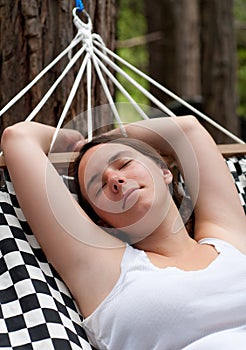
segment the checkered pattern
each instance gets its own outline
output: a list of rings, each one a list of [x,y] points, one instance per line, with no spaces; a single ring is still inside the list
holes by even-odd
[[[245,215],[246,213],[246,156],[242,156],[241,158],[233,157],[226,159],[227,165],[233,177],[239,196],[241,202],[244,209]]]
[[[0,325],[0,348],[18,350],[55,350],[71,350],[92,349],[86,340],[86,336],[81,326],[81,316],[73,299],[65,285],[52,267],[48,263],[36,240],[27,224],[16,199],[11,182],[7,181],[0,194],[0,241]]]
[[[246,215],[246,156],[243,156],[239,157],[232,157],[225,159],[226,163],[233,178],[239,197],[240,200],[245,213]],[[183,179],[181,175],[180,174],[178,178],[179,184],[179,188],[181,192],[185,195],[188,192],[185,186],[184,180]]]
[[[54,269],[50,266],[25,220],[16,198],[10,181],[6,181],[6,185],[0,193],[0,223],[1,227],[0,242],[1,251],[0,256],[0,348],[18,350],[65,350],[92,349],[86,340],[86,336],[80,324],[82,319],[72,297],[64,284]],[[233,157],[226,160],[235,182],[242,205],[246,214],[246,157],[239,158]],[[73,183],[73,178],[63,179],[69,187]]]

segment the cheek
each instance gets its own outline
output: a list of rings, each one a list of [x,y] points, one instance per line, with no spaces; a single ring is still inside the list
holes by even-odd
[[[128,171],[126,171],[125,175],[126,177],[136,181],[140,186],[148,186],[152,183],[153,185],[153,178],[151,170],[146,166],[145,166],[140,163],[133,168]]]

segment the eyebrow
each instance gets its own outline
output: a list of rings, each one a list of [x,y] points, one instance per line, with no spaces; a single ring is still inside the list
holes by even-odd
[[[125,155],[129,155],[129,151],[120,151],[118,152],[110,158],[108,159],[107,164],[108,165],[115,161],[116,160],[121,156]],[[89,189],[93,183],[94,182],[102,175],[99,173],[97,173],[93,175],[88,182],[87,187],[86,185],[86,190],[88,194]]]
[[[129,151],[127,150],[123,150],[125,151],[120,151],[118,152],[110,158],[109,159],[107,163],[108,165],[118,159],[120,156],[129,155]]]

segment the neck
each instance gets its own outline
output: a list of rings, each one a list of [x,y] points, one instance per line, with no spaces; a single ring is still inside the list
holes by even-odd
[[[141,241],[136,243],[134,246],[139,249],[143,250],[147,252],[151,252],[169,257],[173,257],[182,254],[187,253],[187,251],[193,248],[197,244],[189,235],[185,227],[175,204],[172,201],[168,214],[157,229],[148,236]]]

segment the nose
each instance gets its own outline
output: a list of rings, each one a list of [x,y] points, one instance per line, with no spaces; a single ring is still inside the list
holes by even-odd
[[[122,191],[122,187],[126,182],[127,181],[126,178],[118,174],[114,173],[110,173],[108,176],[108,183],[110,187],[111,190],[115,193]]]

